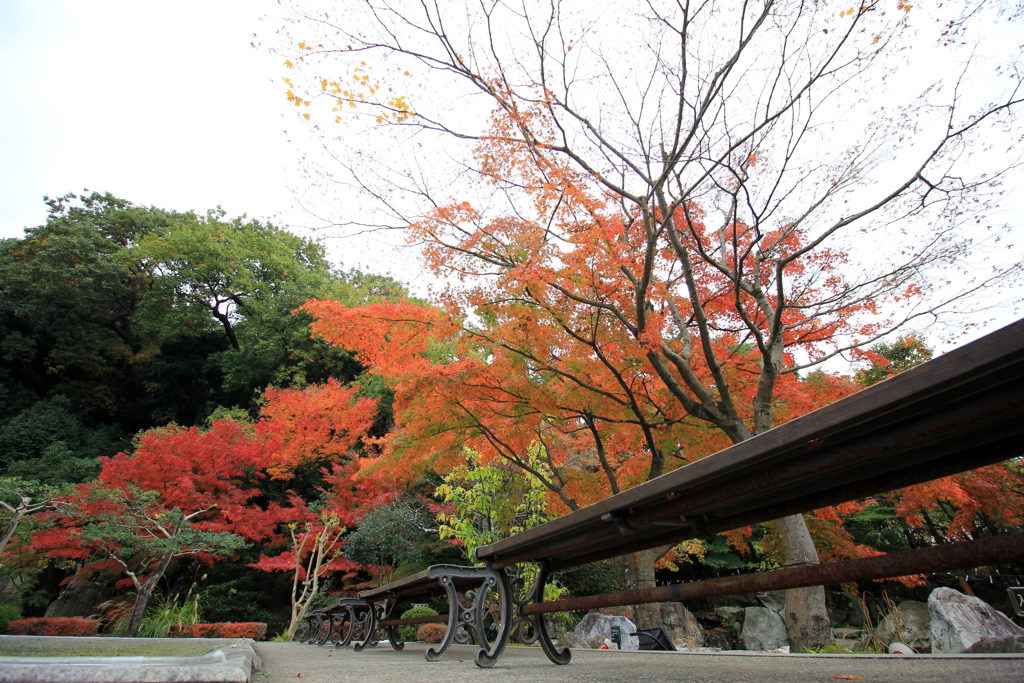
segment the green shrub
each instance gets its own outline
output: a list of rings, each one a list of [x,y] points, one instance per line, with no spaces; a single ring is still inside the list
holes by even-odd
[[[438,615],[437,611],[429,607],[423,606],[419,606],[410,608],[401,614],[400,618],[404,619]],[[420,625],[412,624],[399,626],[399,636],[404,641],[411,641],[417,638],[417,631]]]
[[[620,580],[618,568],[614,562],[609,560],[605,560],[580,566],[557,574],[556,577],[559,583],[566,587],[572,597],[583,597],[620,591]]]
[[[162,638],[169,637],[171,631],[179,631],[201,621],[200,595],[189,595],[179,605],[178,601],[155,600],[150,603],[139,625],[136,637],[145,638]],[[107,634],[119,637],[124,635],[130,617],[130,603],[124,603],[129,609],[120,609],[110,620],[106,629]]]
[[[0,634],[6,634],[8,623],[11,621],[22,619],[20,605],[16,603],[0,603]]]

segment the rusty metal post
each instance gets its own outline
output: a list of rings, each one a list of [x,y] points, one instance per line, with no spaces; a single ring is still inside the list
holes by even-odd
[[[989,538],[840,562],[792,567],[746,575],[714,579],[579,598],[549,601],[525,605],[521,610],[521,614],[528,615],[656,602],[675,602],[716,596],[822,585],[831,585],[1014,562],[1024,559],[1024,534],[1011,534]]]

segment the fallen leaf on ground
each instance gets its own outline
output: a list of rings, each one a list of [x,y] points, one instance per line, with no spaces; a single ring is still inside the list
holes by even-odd
[[[852,680],[859,680],[863,678],[861,676],[853,675],[840,675],[837,674],[833,675],[833,679]]]

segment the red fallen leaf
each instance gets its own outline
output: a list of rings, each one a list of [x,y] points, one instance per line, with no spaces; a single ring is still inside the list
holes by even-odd
[[[837,674],[833,675],[833,679],[852,680],[859,680],[863,678],[861,676],[853,675],[840,675]]]

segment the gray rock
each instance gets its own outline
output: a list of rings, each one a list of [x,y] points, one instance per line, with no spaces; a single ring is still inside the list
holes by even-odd
[[[855,652],[862,651],[864,647],[864,643],[861,639],[847,638],[835,638],[834,644],[851,652]]]
[[[715,612],[726,624],[738,626],[742,624],[744,615],[744,610],[745,608],[737,606],[727,606],[723,607],[715,608]]]
[[[847,623],[850,610],[850,602],[845,593],[839,593],[826,591],[826,607],[830,622],[831,627],[837,627]]]
[[[982,639],[1024,635],[1024,629],[1018,626],[1003,614],[978,598],[965,595],[953,589],[942,587],[934,590],[927,600],[931,617],[931,647],[933,653],[953,654],[963,652]]]
[[[621,633],[621,650],[639,650],[639,637],[629,635],[635,633],[636,629],[635,623],[623,616],[606,615],[602,613],[592,612],[584,617],[574,630],[575,634],[589,644],[588,634],[599,634],[602,639],[612,639],[611,630],[612,626],[619,626]]]
[[[590,633],[581,640],[587,648],[598,649],[605,644],[606,639],[599,633]]]
[[[1024,636],[1001,636],[1003,637],[986,638],[978,641],[965,650],[966,653],[992,654],[1005,653],[1024,653]]]
[[[864,636],[864,631],[861,629],[849,627],[832,627],[833,634],[836,639],[862,639]]]
[[[772,650],[789,645],[788,636],[786,626],[781,616],[773,610],[763,607],[747,607],[745,611],[741,638],[747,650]]]
[[[696,618],[680,603],[662,603],[660,607],[661,619],[669,635],[676,645],[693,649],[700,648],[704,643],[700,628]]]
[[[886,616],[879,625],[875,634],[886,645],[895,640],[902,641],[919,652],[929,652],[931,646],[930,641],[931,619],[929,606],[924,602],[909,600],[900,603],[897,607],[900,613],[901,629],[900,635],[895,632],[896,621],[892,614]]]
[[[561,648],[567,647],[573,649],[588,649],[590,646],[582,639],[573,632],[569,631],[561,635],[556,642],[556,647]]]
[[[864,628],[864,616],[860,597],[847,592],[836,594],[845,599],[848,606],[848,611],[846,619],[849,626],[856,628]]]
[[[783,613],[785,609],[785,591],[764,591],[756,594],[759,601],[763,606],[777,613]]]
[[[76,581],[69,584],[56,600],[49,605],[44,616],[48,618],[63,617],[89,617],[99,612],[99,605],[109,599],[110,590],[99,584],[89,581]]]

